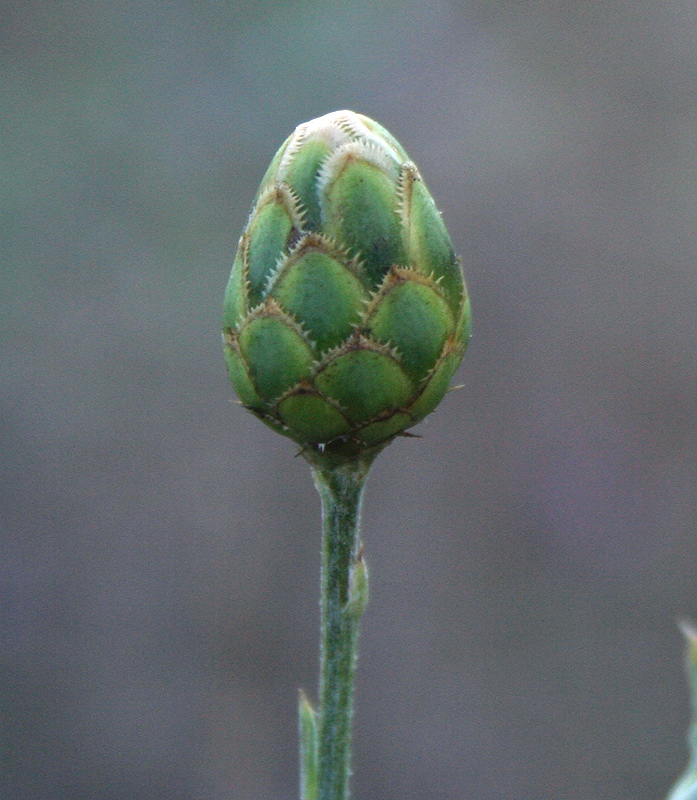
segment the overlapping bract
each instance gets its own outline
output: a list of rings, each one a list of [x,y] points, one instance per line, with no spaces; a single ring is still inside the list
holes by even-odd
[[[231,382],[243,404],[271,427],[306,447],[379,447],[429,414],[442,398],[465,351],[469,336],[469,304],[462,273],[443,221],[416,168],[398,142],[374,120],[342,110],[300,125],[276,154],[260,186],[248,223],[242,234],[225,296],[224,329],[225,354]]]

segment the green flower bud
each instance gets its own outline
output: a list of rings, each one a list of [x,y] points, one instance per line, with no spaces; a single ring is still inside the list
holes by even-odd
[[[223,329],[226,361],[231,381],[242,403],[269,426],[300,444],[306,450],[349,456],[380,448],[429,414],[441,400],[466,350],[470,327],[469,302],[460,265],[440,215],[418,171],[398,142],[378,123],[349,111],[337,111],[299,126],[278,151],[260,185],[247,225],[242,234],[225,296]]]

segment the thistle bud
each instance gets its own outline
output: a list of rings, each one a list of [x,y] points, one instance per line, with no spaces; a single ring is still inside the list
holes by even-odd
[[[309,450],[349,455],[380,448],[429,414],[439,404],[466,350],[470,325],[469,302],[460,265],[440,215],[414,163],[390,133],[369,118],[341,110],[300,125],[277,152],[262,181],[240,242],[225,295],[223,336],[226,361],[231,382],[243,405],[268,425]]]

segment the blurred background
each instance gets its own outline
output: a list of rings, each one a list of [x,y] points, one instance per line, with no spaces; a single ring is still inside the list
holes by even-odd
[[[354,794],[357,800],[652,800],[663,797],[684,766],[688,703],[677,618],[697,614],[697,5],[691,0],[353,0],[64,0],[7,0],[0,5],[1,237],[0,798],[12,800],[284,800],[297,796],[295,710],[298,687],[315,696],[318,642],[319,506],[308,469],[292,446],[235,405],[224,370],[219,333],[222,293],[256,186],[278,145],[302,121],[345,107],[376,118],[396,135],[422,170],[464,262],[474,307],[474,336],[454,391],[418,431],[424,438],[397,441],[376,462],[367,491],[363,533],[371,572],[371,602],[363,622],[357,692]]]

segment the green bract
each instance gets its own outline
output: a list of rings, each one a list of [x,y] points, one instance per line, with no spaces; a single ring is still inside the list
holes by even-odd
[[[243,232],[225,295],[224,316],[225,355],[231,381],[242,403],[268,425],[299,443],[304,449],[349,454],[379,448],[430,413],[441,400],[464,353],[469,337],[469,304],[461,268],[440,215],[418,171],[398,142],[378,123],[349,111],[339,111],[300,125],[277,152],[259,188],[249,220]]]

